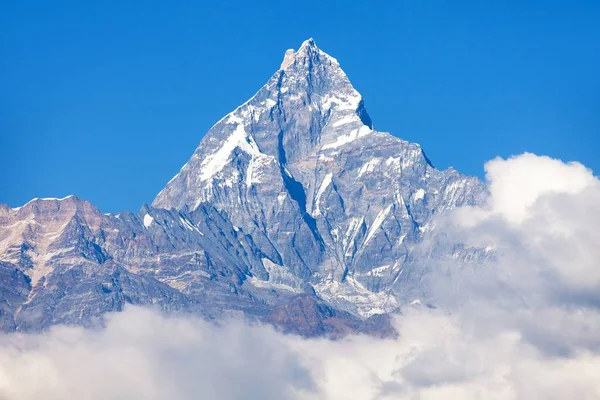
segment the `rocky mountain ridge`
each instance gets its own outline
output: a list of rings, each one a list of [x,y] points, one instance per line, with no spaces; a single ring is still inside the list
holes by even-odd
[[[305,335],[334,334],[356,331],[375,333],[390,332],[384,316],[420,297],[423,270],[412,254],[435,215],[459,206],[479,203],[487,196],[483,184],[475,178],[464,176],[453,170],[440,171],[434,168],[418,145],[375,130],[362,99],[334,58],[321,51],[310,38],[297,51],[287,50],[280,68],[253,97],[216,123],[204,137],[190,159],[157,196],[151,206],[144,205],[139,213],[102,214],[92,204],[72,196],[64,199],[35,199],[18,209],[0,205],[0,275],[0,322],[4,330],[40,330],[57,323],[96,324],[105,312],[122,309],[126,304],[154,305],[168,311],[194,312],[212,319],[230,315],[271,322],[285,330]]]

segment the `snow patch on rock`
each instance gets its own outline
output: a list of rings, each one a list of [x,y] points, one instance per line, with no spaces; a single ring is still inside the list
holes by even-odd
[[[391,203],[389,206],[379,212],[369,230],[366,237],[365,241],[365,245],[372,239],[389,213],[392,207]]]
[[[381,158],[373,158],[367,162],[359,169],[358,174],[359,177],[362,177],[365,173],[369,173],[374,172],[376,167],[381,163]]]
[[[364,125],[359,128],[354,130],[347,134],[338,136],[335,141],[335,142],[327,144],[322,146],[322,150],[336,148],[345,145],[365,136],[372,132],[372,129]]]
[[[321,184],[315,197],[315,202],[314,200],[315,206],[312,215],[316,216],[322,213],[321,212],[319,206],[320,200],[321,202],[321,197],[327,188],[332,182],[332,173],[328,173],[323,180]]]
[[[154,218],[148,214],[145,214],[143,218],[143,225],[147,228],[149,228],[154,220]]]

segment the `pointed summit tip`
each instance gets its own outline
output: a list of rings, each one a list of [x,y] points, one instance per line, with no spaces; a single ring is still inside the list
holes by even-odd
[[[318,48],[314,39],[310,38],[303,42],[297,51],[293,49],[288,49],[285,53],[284,58],[280,67],[280,69],[284,69],[294,62],[297,55],[301,54],[305,54],[313,52],[317,52],[322,53],[322,51]]]
[[[300,49],[301,49],[308,46],[309,47],[317,48],[315,40],[312,37],[304,41],[300,47]]]

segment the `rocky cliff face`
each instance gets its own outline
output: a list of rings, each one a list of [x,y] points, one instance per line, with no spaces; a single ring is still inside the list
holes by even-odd
[[[486,195],[484,186],[475,178],[463,176],[453,170],[440,171],[434,168],[418,145],[375,130],[360,95],[353,87],[337,61],[319,49],[311,38],[296,51],[287,50],[281,67],[251,99],[213,125],[189,160],[149,206],[144,206],[138,214],[104,215],[89,203],[71,196],[64,199],[36,199],[18,209],[0,206],[0,271],[1,281],[0,322],[5,330],[35,330],[60,323],[97,324],[104,312],[121,309],[126,304],[153,304],[164,309],[200,313],[210,319],[234,313],[274,323],[286,330],[310,335],[351,331],[388,332],[382,315],[401,307],[421,292],[420,281],[423,271],[412,250],[429,228],[432,216],[461,205],[479,203]]]

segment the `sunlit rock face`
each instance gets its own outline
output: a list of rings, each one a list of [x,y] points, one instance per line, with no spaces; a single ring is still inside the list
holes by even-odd
[[[199,313],[208,318],[238,316],[271,322],[285,330],[305,335],[340,334],[351,331],[390,332],[382,316],[424,295],[421,280],[426,271],[413,250],[426,232],[435,228],[430,222],[435,215],[459,206],[483,202],[487,192],[477,178],[466,177],[451,169],[443,171],[435,169],[418,145],[375,130],[360,94],[355,90],[337,60],[322,51],[310,38],[296,51],[287,50],[280,68],[253,97],[217,122],[205,135],[190,159],[157,196],[151,206],[144,205],[139,213],[102,214],[91,204],[72,196],[64,199],[35,199],[17,210],[0,205],[0,277],[0,323],[4,330],[39,330],[56,323],[97,324],[105,312],[122,309],[126,303],[152,305],[170,311]]]

